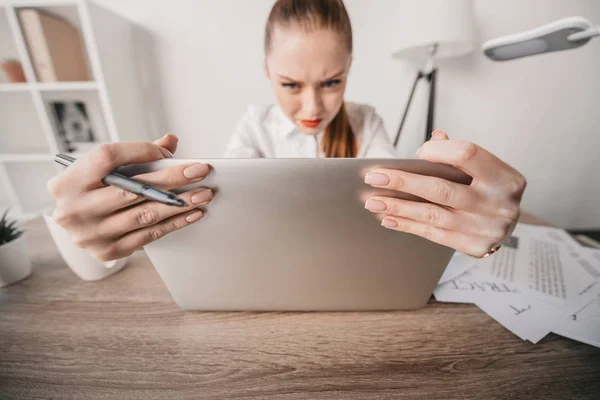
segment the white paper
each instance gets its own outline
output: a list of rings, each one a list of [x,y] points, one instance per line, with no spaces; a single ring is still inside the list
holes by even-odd
[[[553,331],[555,333],[562,336],[600,348],[600,319],[588,319],[580,318],[578,314],[574,317],[569,317],[561,322]]]
[[[600,297],[598,297],[591,302],[583,309],[576,313],[576,317],[582,319],[595,319],[600,320]]]
[[[536,343],[552,331],[557,322],[567,319],[568,314],[567,310],[556,308],[550,304],[534,298],[518,294],[508,297],[506,296],[500,301],[496,298],[488,296],[477,301],[476,305],[484,312],[521,338]]]
[[[600,280],[600,250],[593,249],[587,248],[582,248],[581,251],[583,254],[583,260],[579,262],[586,270],[589,274],[593,276],[596,280]]]
[[[484,275],[472,271],[466,273],[439,286],[434,291],[435,299],[442,302],[473,303],[505,327],[521,338],[536,343],[552,331],[558,321],[562,321],[580,309],[580,305],[559,305],[545,302],[541,300],[524,295],[514,285],[490,279]]]
[[[597,280],[600,280],[600,250],[590,248],[583,246],[568,233],[562,229],[550,227],[537,226],[525,224],[519,224],[515,230],[516,234],[535,237],[556,243],[563,243],[569,249],[569,255],[579,263],[590,276]]]
[[[499,252],[485,259],[476,259],[459,253],[452,259],[434,292],[435,299],[445,302],[474,303],[491,317],[522,339],[536,343],[552,331],[588,343],[596,343],[595,322],[600,320],[600,263],[600,251],[583,247],[566,232],[559,229],[519,224],[510,240]]]
[[[455,252],[438,283],[440,285],[460,276],[466,272],[470,269],[474,267],[473,261],[475,260],[474,258],[459,252]]]
[[[536,343],[558,326],[578,309],[580,305],[559,305],[547,302],[519,293],[516,288],[504,283],[483,279],[468,272],[459,277],[437,287],[434,292],[435,299],[442,302],[474,303],[491,317],[521,338]],[[578,317],[587,316],[594,313],[600,307],[594,304],[579,312]]]
[[[471,272],[467,272],[441,285],[437,286],[433,293],[436,300],[441,302],[474,303],[489,296],[496,298],[500,295],[509,295],[518,294],[518,290],[515,286],[503,282],[495,281],[486,277],[476,276]]]
[[[565,232],[554,228],[536,227],[519,224],[515,230],[510,240],[494,255],[477,261],[477,272],[486,274],[493,279],[513,284],[525,294],[547,301],[552,301],[573,306],[585,306],[600,293],[600,283],[595,276],[600,273],[596,271],[596,263],[592,258],[587,248],[583,250],[581,246]],[[597,270],[600,271],[600,263]]]
[[[555,328],[553,332],[559,335],[588,344],[598,347],[600,347],[600,297],[597,297],[584,308],[578,312],[561,321]]]
[[[600,264],[600,250],[590,249],[589,252],[593,259],[595,259],[599,266]]]

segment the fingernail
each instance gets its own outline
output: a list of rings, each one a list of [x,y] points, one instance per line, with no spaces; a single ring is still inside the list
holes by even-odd
[[[445,134],[444,131],[437,129],[439,130],[435,130],[432,134],[432,138],[435,139],[443,139],[445,138]]]
[[[211,190],[207,189],[202,189],[194,194],[191,198],[191,202],[194,204],[202,204],[200,205],[208,204],[213,197],[212,192]]]
[[[207,173],[207,166],[204,164],[194,164],[184,169],[183,173],[185,177],[191,179],[195,179],[204,177]]]
[[[371,172],[366,175],[365,179],[365,183],[373,185],[381,185],[381,186],[389,184],[390,180],[388,176],[384,174],[380,173],[373,173]]]
[[[381,201],[374,199],[368,199],[364,207],[371,211],[377,211],[377,212],[381,211],[385,211],[387,208],[387,204]]]
[[[172,158],[174,157],[172,153],[167,149],[162,147],[160,147],[160,150],[164,158]]]
[[[387,228],[396,228],[398,227],[398,223],[394,220],[389,218],[385,218],[382,222],[382,224],[381,225]]]
[[[187,216],[185,219],[188,223],[192,223],[197,221],[202,218],[203,214],[204,213],[200,210],[199,210]]]

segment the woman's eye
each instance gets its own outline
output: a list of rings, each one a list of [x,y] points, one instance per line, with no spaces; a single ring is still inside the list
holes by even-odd
[[[299,88],[299,85],[295,83],[282,83],[282,86],[288,88],[292,89],[296,89]]]
[[[341,80],[337,79],[336,80],[332,80],[324,82],[322,85],[327,88],[332,88],[338,86],[341,82]]]

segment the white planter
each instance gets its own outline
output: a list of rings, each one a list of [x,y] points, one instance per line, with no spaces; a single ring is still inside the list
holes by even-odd
[[[30,275],[32,263],[28,253],[28,246],[26,234],[24,233],[18,238],[0,246],[0,288],[22,280]]]

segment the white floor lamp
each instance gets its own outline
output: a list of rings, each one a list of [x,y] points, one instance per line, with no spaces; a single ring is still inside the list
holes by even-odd
[[[428,106],[426,131],[424,135],[425,141],[430,139],[434,124],[435,110],[435,97],[437,81],[437,64],[439,60],[464,56],[474,51],[475,27],[473,11],[473,0],[411,0],[402,2],[398,10],[399,14],[397,22],[389,33],[389,37],[393,39],[394,46],[392,50],[392,58],[404,60],[414,63],[421,68],[416,75],[408,101],[394,141],[394,148],[397,146],[418,83],[423,79],[429,82]]]

